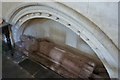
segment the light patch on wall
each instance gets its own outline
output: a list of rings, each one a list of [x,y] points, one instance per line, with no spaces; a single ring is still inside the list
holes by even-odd
[[[34,19],[30,20],[26,25],[25,24],[26,28],[24,32],[24,34],[29,35],[35,36],[35,37],[39,38],[43,38],[44,36],[44,29],[45,25],[44,27],[43,25],[46,20],[47,19]]]
[[[49,38],[56,42],[65,43],[65,39],[66,35],[65,30],[66,27],[63,25],[54,21],[50,20],[46,23],[50,25],[49,26],[50,31],[49,29],[50,34],[49,32],[50,37]]]

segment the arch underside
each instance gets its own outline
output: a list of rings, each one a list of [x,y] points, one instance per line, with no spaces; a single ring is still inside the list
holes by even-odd
[[[114,44],[112,44],[104,33],[99,29],[98,29],[96,25],[90,23],[93,23],[84,17],[82,16],[81,15],[81,14],[74,11],[68,7],[65,6],[59,3],[51,3],[60,6],[61,6],[61,10],[59,10],[55,8],[51,5],[47,3],[41,4],[33,4],[27,3],[29,4],[23,4],[18,7],[14,12],[13,10],[10,16],[9,14],[7,21],[14,25],[12,28],[12,31],[13,39],[15,42],[19,41],[19,36],[23,33],[24,29],[25,28],[20,26],[28,20],[35,18],[44,18],[51,19],[64,25],[68,28],[75,32],[79,37],[80,37],[90,46],[100,59],[106,68],[108,72],[110,77],[113,78],[119,77],[118,76],[118,69],[117,65],[118,61],[117,54],[117,49]],[[76,14],[77,16],[80,20],[79,20],[74,17]],[[95,29],[95,30],[93,29],[94,27]],[[63,7],[63,11],[62,9]],[[104,43],[103,41],[104,39]],[[74,15],[73,14],[74,12]],[[90,28],[87,28],[88,27]]]

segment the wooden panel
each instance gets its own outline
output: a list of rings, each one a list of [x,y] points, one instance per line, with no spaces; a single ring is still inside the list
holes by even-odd
[[[26,40],[22,42],[23,44],[32,48],[33,46],[34,48],[34,44],[39,45],[38,47],[37,45],[38,48],[39,49],[33,52],[29,47],[30,51],[29,49],[29,56],[28,54],[29,58],[30,58],[40,63],[48,68],[49,68],[62,76],[66,77],[67,78],[87,78],[91,77],[92,74],[95,67],[95,63],[93,61],[86,57],[79,54],[80,55],[77,55],[72,52],[70,52],[70,51],[63,48],[60,48],[59,45],[54,44],[53,42],[47,41],[43,39],[41,40],[37,40],[39,41],[38,44],[34,43],[33,39],[28,39],[31,43],[29,43],[33,45],[25,44],[28,43],[27,38]],[[22,48],[21,46],[20,48]]]

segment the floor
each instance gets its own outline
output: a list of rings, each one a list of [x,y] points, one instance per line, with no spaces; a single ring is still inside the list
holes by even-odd
[[[42,66],[28,59],[26,59],[19,63],[20,64],[15,63],[10,59],[4,56],[3,57],[3,62],[4,60],[3,65],[3,72],[2,70],[3,74],[3,78],[63,78],[61,76],[54,72],[46,68],[46,69]]]
[[[48,69],[45,67],[37,63],[32,61],[23,55],[21,54],[18,53],[20,52],[15,52],[15,54],[13,58],[10,54],[13,52],[11,51],[4,51],[3,49],[2,58],[2,77],[3,79],[8,78],[61,78],[63,77],[53,71],[49,69]]]
[[[23,54],[17,51],[10,50],[3,44],[5,46],[2,46],[2,77],[3,79],[8,78],[64,78],[55,72],[47,68],[42,65],[35,62],[29,59]],[[11,56],[11,53],[14,53],[14,56]],[[106,78],[104,79],[102,80],[110,80]],[[105,74],[101,73],[101,74],[106,75],[106,71]],[[93,80],[95,80],[94,78]]]

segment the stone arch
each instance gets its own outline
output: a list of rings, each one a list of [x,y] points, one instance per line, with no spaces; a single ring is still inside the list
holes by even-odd
[[[119,77],[118,76],[118,50],[117,48],[111,41],[95,24],[85,17],[82,14],[78,13],[70,8],[60,3],[52,2],[51,4],[47,3],[26,3],[22,4],[15,9],[11,11],[11,12],[6,19],[8,22],[14,25],[12,28],[13,36],[14,40],[17,41],[19,36],[17,35],[20,34],[21,31],[20,31],[21,25],[26,21],[30,19],[38,17],[41,18],[48,18],[56,21],[64,25],[73,31],[78,35],[90,46],[100,59],[106,68],[108,72],[110,77],[113,78]]]

